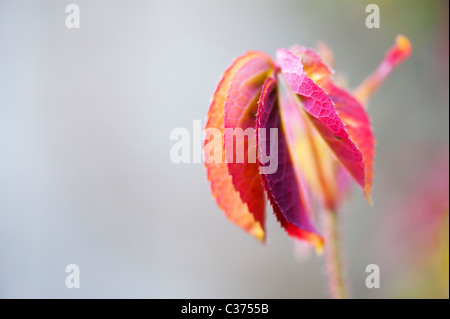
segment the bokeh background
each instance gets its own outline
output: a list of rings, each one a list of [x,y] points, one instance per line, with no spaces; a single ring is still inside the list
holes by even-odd
[[[212,198],[202,164],[172,164],[169,153],[174,142],[169,139],[171,130],[182,126],[192,131],[192,120],[205,119],[210,99],[221,74],[234,58],[250,49],[262,50],[272,55],[278,47],[288,47],[295,43],[312,46],[323,40],[334,51],[338,72],[346,77],[351,89],[374,69],[399,32],[409,37],[413,47],[413,56],[395,71],[371,102],[369,110],[378,140],[374,184],[374,207],[369,207],[358,188],[345,206],[344,234],[348,276],[352,287],[352,295],[359,298],[448,297],[448,211],[441,207],[448,205],[449,86],[448,1],[296,1],[242,0],[62,1],[58,0],[26,1],[0,0],[0,298],[76,298],[317,298],[328,297],[323,257],[314,255],[300,261],[293,244],[269,212],[267,245],[262,245],[226,220]],[[81,29],[65,28],[65,7],[72,2],[78,4],[81,12]],[[365,285],[365,266],[374,263],[381,268],[381,288],[368,290]],[[79,264],[81,272],[81,289],[67,289],[65,267],[72,263]],[[380,6],[381,29],[367,29],[365,8],[371,2]]]

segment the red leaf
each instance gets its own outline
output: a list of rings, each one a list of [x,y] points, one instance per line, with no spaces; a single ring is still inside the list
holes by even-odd
[[[373,174],[373,161],[375,152],[374,150],[375,140],[369,118],[362,105],[350,94],[345,90],[338,87],[332,82],[330,77],[332,73],[322,61],[319,55],[312,50],[304,47],[297,46],[292,48],[297,56],[301,57],[303,63],[303,67],[308,76],[316,78],[316,82],[321,88],[325,90],[334,103],[334,107],[339,117],[343,122],[351,140],[358,148],[362,155],[365,169],[365,182],[364,191],[367,199],[371,203],[371,193]],[[319,75],[314,74],[319,72]]]
[[[274,70],[274,66],[270,57],[263,53],[257,52],[254,57],[247,62],[237,71],[235,76],[230,80],[224,109],[225,113],[224,125],[225,127],[225,137],[224,144],[229,173],[232,177],[233,184],[236,191],[240,193],[241,200],[248,205],[249,210],[261,220],[264,220],[265,202],[264,190],[261,184],[261,179],[259,175],[259,168],[256,158],[256,116],[258,105],[258,100],[260,96],[262,87],[266,79]],[[243,134],[244,131],[250,135]]]
[[[211,139],[207,135],[205,138],[204,147],[205,165],[207,172],[207,177],[211,184],[212,193],[218,205],[229,219],[259,240],[263,241],[265,237],[264,211],[250,211],[248,205],[242,201],[240,194],[234,187],[231,176],[229,173],[223,150],[224,120],[225,115],[224,108],[227,93],[231,82],[236,76],[240,69],[254,59],[257,59],[262,55],[258,52],[248,52],[248,53],[236,59],[232,65],[226,70],[214,94],[208,113],[208,119],[205,129],[207,134],[209,129],[215,129],[219,131],[220,137]],[[207,151],[209,149],[210,143],[213,143],[214,155]],[[255,200],[261,201],[265,199],[260,198]],[[220,155],[214,156],[216,152]]]
[[[303,65],[301,59],[292,53],[284,49],[279,49],[277,52],[277,60],[280,65],[283,76],[287,82],[291,90],[298,95],[304,110],[309,114],[309,118],[312,122],[319,133],[329,146],[338,159],[349,172],[359,185],[364,188],[365,183],[364,178],[365,177],[363,160],[361,153],[355,145],[350,139],[343,122],[336,112],[332,99],[313,81],[309,78],[303,69]]]
[[[368,201],[371,202],[371,197],[373,174],[373,165],[375,152],[374,148],[375,144],[375,138],[372,129],[369,117],[360,103],[351,95],[346,91],[336,86],[330,81],[326,87],[328,93],[335,103],[335,107],[340,117],[346,125],[347,131],[351,139],[359,149],[362,155],[365,168],[365,181],[364,192]]]
[[[321,251],[323,246],[323,240],[317,233],[309,218],[307,199],[306,193],[298,179],[302,179],[298,175],[294,167],[289,150],[285,134],[282,129],[282,123],[277,96],[276,80],[273,78],[269,78],[264,85],[258,105],[257,135],[258,151],[260,160],[271,148],[273,143],[277,143],[278,147],[278,155],[277,159],[278,165],[276,172],[272,174],[262,174],[263,183],[269,199],[273,207],[275,215],[282,226],[290,236],[300,239],[306,240],[315,246],[317,251]],[[276,140],[271,140],[270,129],[274,128],[278,130],[278,136]],[[263,167],[271,164],[261,160],[259,164]],[[274,160],[272,156],[268,158]]]

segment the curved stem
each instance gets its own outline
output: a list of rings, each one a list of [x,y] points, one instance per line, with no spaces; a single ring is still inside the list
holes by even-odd
[[[342,259],[342,253],[340,244],[339,221],[339,214],[334,211],[327,211],[325,218],[326,244],[327,242],[326,251],[327,270],[329,278],[329,287],[332,298],[339,299],[344,299],[348,298],[347,286],[344,273],[344,267]]]

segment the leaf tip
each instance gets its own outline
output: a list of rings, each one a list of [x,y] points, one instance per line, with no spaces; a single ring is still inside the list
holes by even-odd
[[[317,255],[320,256],[323,254],[325,245],[323,237],[317,234],[311,233],[311,236],[308,241],[310,241],[310,242],[313,246]]]
[[[410,42],[408,38],[406,36],[402,35],[397,35],[396,40],[396,47],[398,48],[399,52],[402,52],[405,57],[409,57],[412,51],[412,47]]]
[[[373,207],[374,205],[371,193],[365,192],[365,197],[370,206]]]
[[[262,225],[258,222],[255,222],[249,231],[250,234],[256,238],[259,242],[264,243],[265,241],[265,232],[261,226]]]

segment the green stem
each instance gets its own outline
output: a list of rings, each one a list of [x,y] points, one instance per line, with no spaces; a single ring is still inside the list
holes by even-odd
[[[342,254],[340,242],[339,221],[339,214],[334,211],[329,211],[325,214],[326,248],[326,256],[327,268],[329,279],[329,287],[332,298],[339,299],[344,299],[348,298],[347,286],[344,273],[344,267],[342,259]]]

